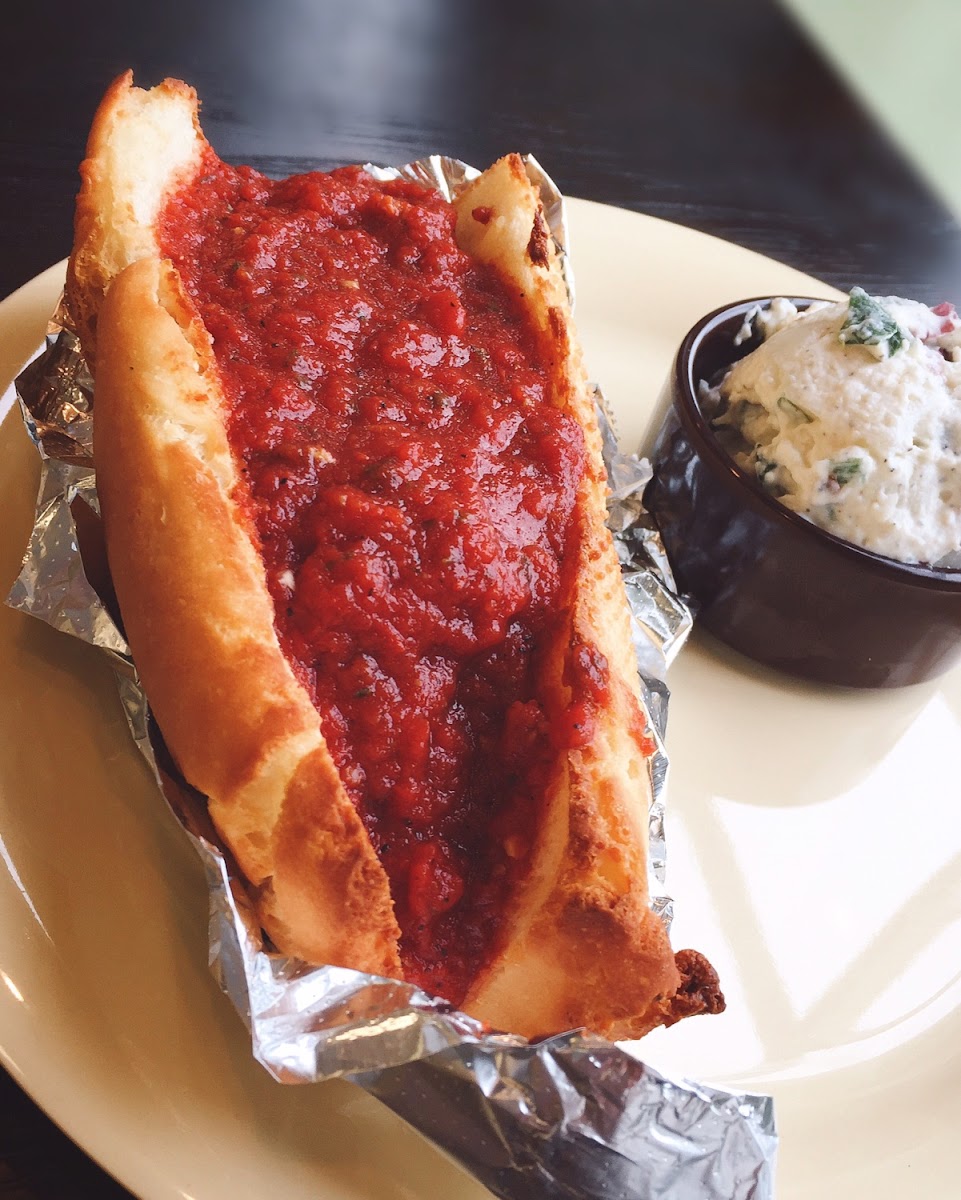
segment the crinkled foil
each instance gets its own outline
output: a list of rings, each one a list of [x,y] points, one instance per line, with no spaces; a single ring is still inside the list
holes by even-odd
[[[341,968],[313,967],[265,950],[245,887],[217,840],[202,797],[177,777],[149,714],[125,640],[83,571],[74,514],[79,503],[98,511],[91,450],[92,384],[74,336],[57,315],[42,353],[16,381],[25,421],[42,457],[42,477],[34,529],[22,570],[6,603],[110,653],[132,733],[203,861],[209,885],[210,968],[250,1029],[254,1056],[281,1082],[312,1082],[336,1077],[349,1078],[386,1104],[461,1164],[497,1196],[518,1200],[546,1197],[669,1200],[767,1200],[772,1194],[776,1137],[771,1099],[666,1079],[614,1044],[578,1030],[533,1044],[515,1035],[490,1033],[482,1024],[413,986]],[[634,617],[639,665],[658,741],[664,730],[668,693],[662,678],[668,661],[690,628],[690,615],[673,595],[662,549],[639,503],[647,465],[620,453],[598,392],[613,494],[610,515]],[[651,766],[656,798],[651,820],[651,878],[655,909],[668,921],[671,901],[659,894],[664,865],[663,802],[667,760],[660,748]],[[397,170],[369,169],[380,178],[401,175],[437,186],[449,196],[476,174],[470,167],[436,156]],[[555,241],[565,253],[564,201],[541,168],[528,159],[528,172],[541,191]]]

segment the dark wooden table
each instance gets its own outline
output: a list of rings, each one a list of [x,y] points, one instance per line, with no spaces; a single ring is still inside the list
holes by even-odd
[[[224,157],[279,174],[355,161],[403,162],[429,152],[449,153],[482,166],[511,148],[535,152],[567,194],[631,208],[713,233],[787,262],[845,289],[857,282],[876,292],[961,300],[961,231],[772,0],[690,0],[674,5],[652,0],[170,0],[164,4],[103,0],[78,5],[49,0],[5,13],[5,62],[0,78],[0,296],[11,291],[69,252],[76,173],[93,109],[109,80],[129,65],[144,84],[170,73],[194,83],[203,98],[205,131]],[[55,1128],[9,1077],[0,1072],[0,1195],[25,1200],[105,1200],[128,1195]]]

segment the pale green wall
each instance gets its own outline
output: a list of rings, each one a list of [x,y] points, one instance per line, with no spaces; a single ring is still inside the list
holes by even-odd
[[[961,219],[961,0],[780,0],[805,29],[934,190]]]

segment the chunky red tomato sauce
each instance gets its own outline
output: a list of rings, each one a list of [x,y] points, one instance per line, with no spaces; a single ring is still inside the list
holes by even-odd
[[[249,484],[249,505],[263,551],[282,644],[314,697],[329,745],[392,883],[407,977],[459,1003],[471,976],[497,946],[505,897],[525,868],[552,751],[587,740],[608,666],[589,646],[577,649],[567,671],[579,699],[563,712],[548,714],[536,687],[538,656],[562,604],[575,545],[572,511],[584,458],[583,433],[546,397],[550,344],[531,326],[507,282],[467,257],[454,243],[452,210],[439,195],[407,182],[377,182],[356,167],[277,182],[211,158],[199,182],[167,203],[162,222],[164,250],[175,260],[211,334],[229,400],[229,439]]]

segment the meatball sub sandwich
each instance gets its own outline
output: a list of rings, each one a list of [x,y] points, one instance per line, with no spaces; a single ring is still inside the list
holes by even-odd
[[[356,167],[277,180],[221,163],[201,133],[195,92],[178,80],[140,91],[126,75],[111,87],[96,116],[83,169],[67,298],[96,380],[95,456],[109,560],[130,644],[162,733],[184,777],[208,796],[210,815],[249,883],[264,930],[283,953],[413,981],[499,1028],[533,1036],[581,1025],[625,1037],[722,1004],[713,970],[696,952],[672,953],[663,924],[650,910],[646,879],[649,744],[616,555],[607,529],[599,433],[553,245],[521,159],[508,154],[450,202],[418,183],[378,180]]]

